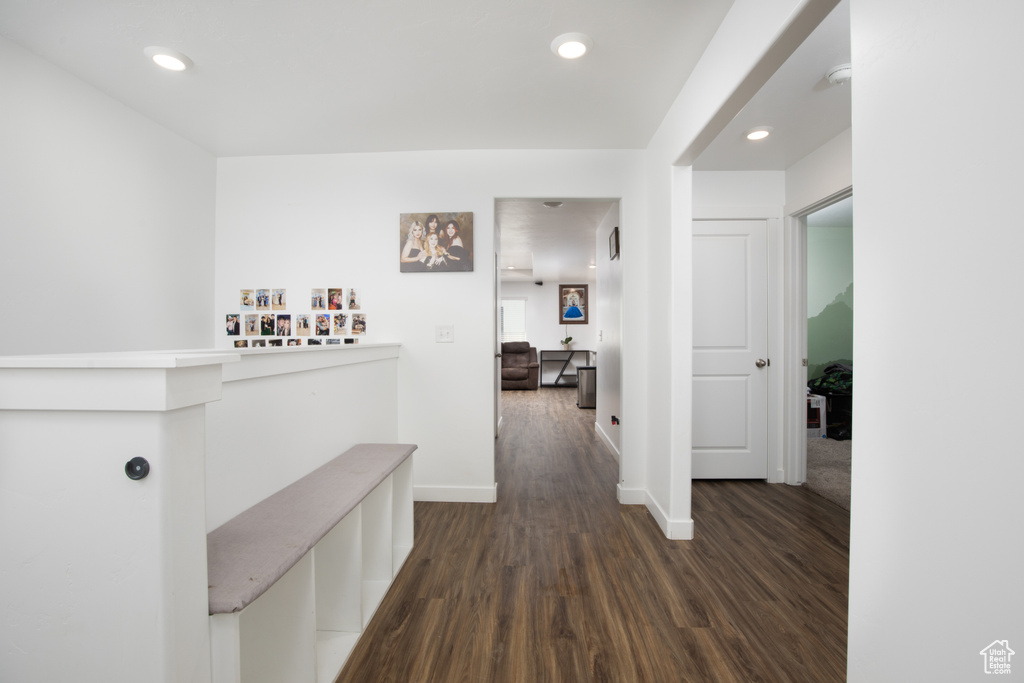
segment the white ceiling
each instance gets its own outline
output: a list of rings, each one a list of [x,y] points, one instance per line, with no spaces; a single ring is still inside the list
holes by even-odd
[[[574,0],[554,2],[550,0],[300,0],[3,0],[0,4],[0,33],[218,156],[452,149],[645,148],[733,0]],[[184,73],[166,73],[144,58],[143,49],[151,45],[169,46],[190,56],[196,67]],[[593,50],[583,59],[569,62],[554,55],[549,46],[556,35],[582,31],[593,38]]]
[[[567,0],[505,0],[496,3],[473,0],[305,0],[291,3],[265,0],[1,0],[0,33],[217,156],[232,156],[452,149],[642,149],[647,145],[733,0]],[[844,1],[696,161],[697,170],[782,170],[850,125],[849,87],[826,87],[824,71],[849,59],[848,0]],[[502,276],[581,280],[595,256],[594,229],[614,203],[549,197],[495,203],[505,262],[533,272]],[[561,60],[549,48],[554,36],[571,31],[585,32],[594,40],[591,52],[579,61]],[[196,67],[184,73],[164,72],[142,55],[150,44],[172,47],[191,57]],[[773,125],[775,135],[752,146],[740,134],[758,124]],[[563,199],[563,208],[554,211],[541,207],[543,199]]]
[[[547,198],[543,199],[500,199],[496,201],[495,215],[501,234],[501,281],[589,282],[595,278],[595,270],[589,267],[597,264],[597,258],[608,258],[607,250],[599,255],[596,248],[596,228],[610,211],[614,210],[617,220],[618,200],[600,200]],[[543,201],[562,201],[562,206],[555,208],[544,207]]]
[[[849,0],[842,0],[830,14],[696,160],[694,169],[700,171],[784,170],[851,126],[851,85],[830,85],[824,75],[833,67],[850,62]],[[502,231],[502,280],[531,280],[586,281],[597,249],[595,231],[606,210],[611,205],[567,200],[557,214],[542,206],[545,198],[512,202],[498,200],[495,213]],[[808,219],[816,225],[853,226],[853,201],[848,199],[815,213]],[[760,125],[770,125],[774,132],[765,141],[751,142],[744,139],[747,130]],[[515,271],[506,270],[509,265],[517,266]]]

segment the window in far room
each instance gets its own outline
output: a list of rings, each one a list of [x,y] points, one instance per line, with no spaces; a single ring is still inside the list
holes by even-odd
[[[526,298],[502,298],[501,303],[501,342],[527,341],[526,322]]]

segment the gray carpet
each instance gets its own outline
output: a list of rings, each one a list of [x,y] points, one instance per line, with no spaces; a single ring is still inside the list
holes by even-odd
[[[840,441],[824,438],[807,438],[807,459],[805,487],[849,511],[850,508],[851,464],[852,440]]]

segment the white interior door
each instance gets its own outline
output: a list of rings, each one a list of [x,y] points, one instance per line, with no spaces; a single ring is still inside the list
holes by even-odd
[[[768,297],[767,247],[767,223],[763,220],[695,221],[693,225],[693,409],[692,478],[767,478],[767,423],[768,355],[767,305]]]

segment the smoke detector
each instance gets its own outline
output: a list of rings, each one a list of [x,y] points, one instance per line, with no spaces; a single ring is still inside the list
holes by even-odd
[[[848,63],[835,66],[826,73],[826,78],[831,85],[840,85],[848,83],[852,77],[852,65]]]

